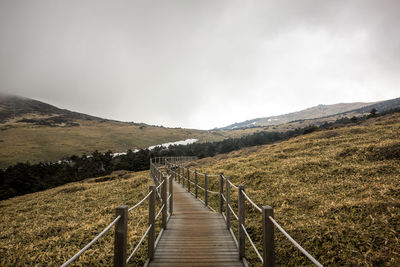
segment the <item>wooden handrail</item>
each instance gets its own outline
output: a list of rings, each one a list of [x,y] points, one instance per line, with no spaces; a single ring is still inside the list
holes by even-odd
[[[226,227],[232,234],[233,238],[237,244],[238,248],[238,254],[239,258],[245,261],[245,239],[248,238],[250,243],[264,267],[271,267],[275,266],[274,231],[274,223],[278,224],[274,221],[268,218],[273,218],[273,208],[269,206],[264,206],[261,208],[246,194],[242,185],[237,186],[230,181],[230,177],[226,176],[222,173],[218,175],[210,175],[204,174],[196,170],[191,170],[179,164],[178,169],[182,171],[182,175],[178,175],[178,183],[182,182],[182,187],[185,188],[185,180],[188,182],[187,190],[190,194],[191,189],[190,184],[194,184],[194,194],[195,198],[198,198],[198,187],[205,191],[204,200],[199,199],[204,205],[215,211],[208,203],[208,193],[219,193],[219,211],[226,223]],[[250,237],[245,227],[245,199],[258,211],[262,214],[263,222],[262,226],[263,228],[263,255],[260,254]],[[231,187],[238,190],[238,215],[236,215],[230,203]],[[208,189],[208,177],[219,177],[219,192],[213,192]],[[317,266],[323,266],[316,260],[297,243],[290,236],[289,240],[305,255]],[[231,226],[231,215],[233,215],[238,222],[238,239],[234,235]],[[198,185],[198,174],[204,175],[205,189]],[[176,168],[176,166],[176,165],[170,163],[167,157],[165,161],[168,166]],[[190,181],[190,173],[194,173],[194,182]],[[224,201],[225,203],[225,215],[224,212]],[[284,230],[279,226],[280,231]],[[185,178],[185,168],[187,172]],[[224,186],[224,179],[225,181],[225,189]]]
[[[184,167],[183,163],[197,159],[196,157],[158,157],[150,159],[150,175],[154,182],[149,188],[149,193],[141,200],[131,208],[125,205],[117,207],[115,220],[110,224],[98,235],[80,251],[62,265],[63,267],[68,265],[74,261],[113,226],[115,225],[114,243],[114,266],[125,267],[126,265],[136,252],[145,238],[148,237],[147,258],[146,264],[153,259],[157,244],[167,227],[169,217],[173,212],[173,180],[182,183],[182,187],[191,193],[191,183],[194,187],[194,191],[193,195],[207,207],[215,212],[215,211],[209,204],[208,193],[215,193],[219,194],[219,212],[226,222],[226,228],[232,235],[238,248],[238,258],[246,262],[245,253],[245,241],[247,236],[252,247],[254,248],[264,267],[271,267],[275,266],[274,244],[274,226],[278,228],[293,244],[317,266],[323,266],[306,251],[292,238],[284,230],[273,218],[274,212],[272,207],[268,206],[264,206],[261,208],[252,201],[250,197],[245,193],[243,185],[236,186],[231,182],[229,177],[219,173],[219,192],[210,191],[208,178],[218,176],[214,175],[203,174],[194,169],[194,171]],[[148,197],[148,227],[139,242],[127,258],[128,216],[128,212],[134,209],[143,203]],[[245,225],[245,200],[248,200],[253,207],[262,213],[263,243],[263,250],[262,257],[247,232]],[[230,203],[231,187],[238,190],[238,214],[237,216]],[[238,236],[236,238],[231,227],[231,213],[238,221]],[[156,221],[160,214],[162,218],[162,227],[156,241],[155,237]],[[156,198],[157,194],[160,198],[161,202],[161,208],[156,216]],[[204,175],[204,189],[199,185],[198,180],[198,174]],[[204,201],[199,197],[198,188],[204,190]],[[190,172],[194,173],[194,182],[190,180]],[[185,187],[185,179],[187,182],[187,190]],[[225,216],[224,213],[224,201],[225,203]],[[225,193],[224,190],[224,179],[225,181]],[[167,186],[169,193],[167,197]],[[185,178],[185,169],[187,170]]]

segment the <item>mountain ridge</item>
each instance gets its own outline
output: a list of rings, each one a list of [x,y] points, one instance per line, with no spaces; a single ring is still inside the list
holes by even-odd
[[[116,121],[114,120],[106,119],[90,115],[83,113],[60,108],[42,101],[22,96],[0,93],[0,123],[5,123],[11,120],[16,119],[26,119],[35,118],[37,119],[42,117],[46,118],[58,116],[63,116],[64,120],[68,119],[73,120],[82,119],[87,120]]]
[[[400,106],[400,98],[395,98],[387,100],[374,102],[362,102],[344,103],[340,103],[329,105],[320,104],[309,108],[294,112],[273,116],[256,118],[236,123],[220,128],[224,130],[230,130],[257,127],[262,127],[279,125],[293,122],[301,120],[311,120],[327,118],[335,116],[355,116],[364,114],[369,112],[374,108],[379,111],[386,111]]]

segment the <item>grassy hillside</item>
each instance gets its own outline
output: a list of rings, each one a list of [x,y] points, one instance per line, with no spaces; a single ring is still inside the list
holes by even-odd
[[[144,148],[153,145],[193,138],[197,138],[200,142],[215,141],[219,141],[229,137],[237,137],[252,133],[263,129],[248,129],[237,131],[207,131],[191,129],[169,128],[109,121],[98,121],[76,120],[79,126],[67,127],[57,127],[38,125],[33,125],[26,123],[14,123],[0,124],[0,169],[16,163],[29,161],[35,163],[42,161],[56,161],[65,156],[76,155],[81,155],[85,153],[91,153],[96,150],[104,152],[108,150],[115,152],[124,152],[129,149]]]
[[[133,205],[143,198],[152,182],[148,172],[128,173],[119,172],[119,175],[113,175],[103,178],[88,179],[81,182],[70,184],[45,191],[17,197],[0,202],[0,266],[59,266],[82,248],[115,218],[115,208],[121,204]],[[112,229],[79,258],[72,266],[111,266],[113,253],[113,231]],[[147,202],[130,213],[128,223],[129,231],[128,248],[130,252],[146,229],[147,219]],[[141,266],[145,257],[145,249],[141,249],[138,256],[131,260],[131,266]]]
[[[393,114],[382,117],[368,120],[362,124],[325,131],[321,131],[291,139],[281,143],[246,149],[228,154],[200,160],[190,166],[203,172],[212,173],[224,172],[236,184],[244,184],[247,192],[258,205],[270,205],[274,207],[276,220],[307,250],[326,266],[400,266],[400,114]],[[278,265],[291,266],[307,265],[311,263],[291,245],[282,234],[276,233],[276,256]],[[260,216],[248,205],[248,218],[246,222],[250,233],[260,249],[261,225]],[[248,256],[254,259],[255,255],[248,246]],[[237,203],[237,194],[233,193],[233,204]],[[213,179],[213,191],[217,181]]]
[[[355,103],[341,103],[330,105],[320,105],[309,108],[299,111],[281,115],[254,119],[246,121],[233,124],[222,128],[223,129],[236,129],[248,127],[258,127],[278,125],[287,123],[298,120],[305,120],[319,118],[333,115],[346,112],[364,107],[374,103],[353,102]],[[370,109],[366,112],[368,112],[372,109]]]
[[[400,107],[400,98],[396,98],[377,102],[364,103],[362,102],[348,103],[342,103],[330,105],[320,105],[296,112],[276,116],[254,119],[233,124],[222,128],[223,129],[229,129],[233,130],[251,127],[264,127],[268,130],[279,131],[289,130],[298,127],[305,127],[311,124],[315,124],[319,125],[327,122],[331,122],[343,117],[347,117],[350,118],[354,116],[358,117],[369,113],[372,109],[376,109],[379,112],[384,112]]]
[[[48,126],[30,125],[26,123],[17,123],[0,126],[0,167],[5,167],[11,164],[21,161],[23,162],[28,161],[35,163],[41,161],[56,161],[65,156],[76,154],[90,153],[95,150],[104,151],[111,150],[114,152],[123,152],[129,149],[142,148],[157,144],[190,138],[207,139],[208,133],[196,130],[173,129],[149,126],[142,126],[125,123],[106,121],[107,122],[91,121],[82,121],[78,120],[79,126],[69,127],[54,127]]]
[[[0,169],[16,163],[28,161],[32,163],[57,161],[65,156],[80,155],[98,150],[102,152],[109,150],[116,152],[124,152],[130,149],[146,148],[149,146],[192,138],[196,138],[201,142],[222,140],[227,137],[234,137],[257,131],[252,129],[232,132],[226,131],[206,131],[190,129],[168,128],[136,123],[118,122],[58,108],[42,102],[31,99],[13,96],[0,95]]]

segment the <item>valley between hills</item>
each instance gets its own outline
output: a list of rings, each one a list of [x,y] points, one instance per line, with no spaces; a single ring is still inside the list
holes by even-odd
[[[19,162],[28,162],[33,164],[41,162],[55,162],[61,159],[75,155],[80,156],[84,154],[89,155],[95,151],[105,152],[109,150],[115,153],[126,152],[127,150],[144,149],[151,146],[188,139],[196,139],[200,142],[212,142],[241,137],[262,131],[273,132],[284,132],[313,125],[320,125],[345,117],[361,116],[367,114],[374,108],[380,112],[400,107],[400,98],[371,103],[353,103],[329,105],[321,105],[300,111],[279,116],[262,118],[235,124],[217,129],[205,130],[178,128],[170,128],[142,123],[115,121],[58,108],[46,103],[24,97],[0,94],[0,168],[5,168]]]
[[[259,129],[244,129],[236,131],[214,130],[202,130],[178,128],[170,128],[142,123],[124,122],[109,120],[58,108],[36,100],[15,96],[0,95],[0,168],[4,168],[19,162],[29,162],[33,164],[41,162],[55,162],[65,157],[76,155],[90,154],[96,150],[103,152],[110,150],[115,153],[138,149],[144,149],[151,146],[188,139],[198,139],[198,142],[207,142],[220,141],[227,138],[243,136],[261,130]]]

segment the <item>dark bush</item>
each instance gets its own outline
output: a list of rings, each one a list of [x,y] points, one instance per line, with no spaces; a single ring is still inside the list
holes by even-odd
[[[368,156],[369,161],[370,160],[400,160],[400,143],[394,143],[396,144],[392,144],[382,147],[374,147],[370,152]]]

